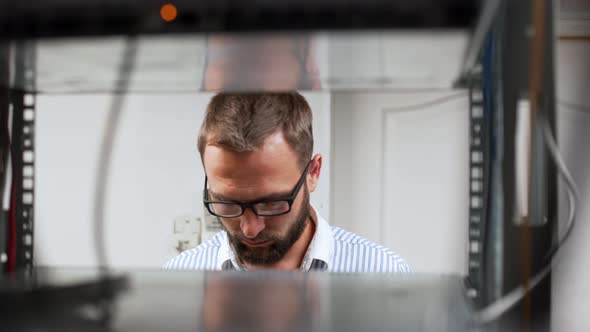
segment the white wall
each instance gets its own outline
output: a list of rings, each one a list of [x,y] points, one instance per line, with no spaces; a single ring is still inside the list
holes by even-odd
[[[588,256],[590,250],[590,173],[590,40],[562,40],[558,42],[557,59],[557,94],[561,101],[558,114],[558,139],[565,161],[569,167],[580,191],[580,201],[578,205],[578,215],[576,227],[560,255],[561,259],[553,274],[552,285],[552,331],[590,331],[590,317],[587,313],[588,301],[590,297],[590,266]],[[560,217],[562,221],[566,219],[567,206],[564,198],[566,195],[562,184],[560,192]],[[574,104],[583,105],[585,109],[573,110],[565,104]]]
[[[464,53],[469,37],[467,32],[459,30],[433,30],[427,31],[423,30],[407,31],[397,31],[358,33],[351,32],[330,34],[324,45],[327,49],[327,58],[320,71],[323,86],[328,87],[333,91],[372,89],[390,89],[394,88],[403,89],[445,89],[451,87],[461,69]]]
[[[407,260],[415,272],[426,273],[465,273],[467,256],[468,184],[468,111],[467,93],[459,91],[444,90],[435,92],[356,93],[333,93],[332,182],[332,222],[391,248]],[[452,100],[416,110],[403,109],[404,106],[420,104],[451,95],[456,96]]]
[[[105,216],[108,256],[112,265],[122,267],[159,267],[174,254],[172,235],[173,219],[180,215],[203,216],[202,189],[204,178],[196,145],[196,137],[210,94],[144,95],[132,94],[127,96],[112,161],[112,168]],[[36,144],[36,186],[35,251],[36,263],[40,265],[82,266],[95,264],[92,221],[94,182],[99,144],[110,99],[109,95],[41,95],[37,97]],[[316,141],[316,150],[325,156],[325,167],[318,191],[312,195],[312,201],[323,216],[329,217],[330,119],[330,99],[328,93],[305,94],[314,112],[314,129]]]

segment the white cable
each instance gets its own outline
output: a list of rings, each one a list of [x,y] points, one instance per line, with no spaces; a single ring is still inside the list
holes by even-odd
[[[7,117],[7,128],[8,132],[6,133],[10,138],[11,142],[7,147],[6,155],[7,157],[5,161],[6,165],[5,170],[5,182],[3,195],[2,200],[4,206],[0,207],[3,211],[10,211],[10,202],[11,190],[13,178],[13,168],[12,170],[13,161],[12,159],[13,155],[11,146],[15,144],[14,139],[12,139],[12,125],[13,109],[12,104],[9,104]]]
[[[541,124],[543,127],[543,135],[550,154],[567,186],[568,192],[569,213],[565,235],[557,243],[555,249],[551,251],[549,256],[550,262],[528,281],[528,287],[520,286],[516,288],[475,314],[475,321],[480,324],[485,324],[494,321],[524,298],[527,292],[533,289],[538,283],[544,279],[547,275],[556,265],[558,261],[557,254],[565,241],[568,239],[575,224],[576,206],[579,196],[574,180],[560,154],[555,138],[545,117],[541,116]]]
[[[384,108],[383,111],[390,112],[400,112],[413,111],[425,109],[431,107],[436,106],[464,97],[468,97],[468,91],[463,91],[462,91],[437,98],[428,101],[415,104],[406,105]]]
[[[552,133],[549,125],[546,119],[542,116],[541,120],[543,125],[543,132],[547,146],[559,171],[567,185],[568,192],[569,212],[569,217],[566,224],[566,231],[563,237],[558,242],[556,246],[557,250],[567,240],[574,226],[576,211],[576,204],[579,199],[580,195],[574,180],[568,168],[559,151],[555,138]],[[552,256],[555,253],[551,253]]]

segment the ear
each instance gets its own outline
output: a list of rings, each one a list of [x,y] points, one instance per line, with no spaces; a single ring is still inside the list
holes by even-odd
[[[320,154],[316,154],[312,159],[309,168],[306,181],[309,192],[314,192],[317,186],[319,180],[323,158]]]

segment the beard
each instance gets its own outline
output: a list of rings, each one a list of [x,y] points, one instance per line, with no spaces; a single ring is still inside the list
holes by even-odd
[[[277,263],[283,258],[293,245],[302,235],[309,218],[309,193],[306,186],[304,188],[304,195],[302,204],[291,224],[285,236],[282,236],[263,231],[253,239],[248,239],[242,234],[232,234],[220,223],[226,232],[229,240],[237,255],[241,262],[253,265],[271,265]],[[272,243],[265,247],[250,247],[241,242],[246,239],[252,241],[272,241]]]

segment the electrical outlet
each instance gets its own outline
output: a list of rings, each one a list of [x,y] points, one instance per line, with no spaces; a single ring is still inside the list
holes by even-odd
[[[173,245],[174,249],[180,252],[197,247],[201,242],[201,228],[202,222],[201,218],[187,215],[175,217],[173,224]]]

